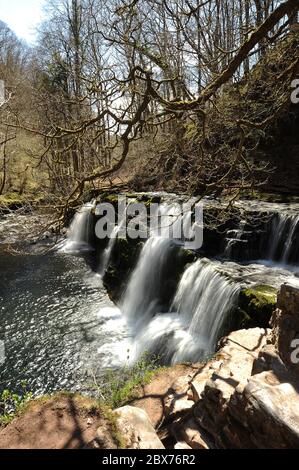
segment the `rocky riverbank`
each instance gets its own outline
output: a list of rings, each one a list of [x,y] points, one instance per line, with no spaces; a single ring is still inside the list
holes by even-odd
[[[0,446],[13,448],[36,447],[76,448],[80,447],[97,448],[146,448],[161,449],[165,447],[178,449],[251,448],[269,448],[274,449],[299,448],[299,366],[293,341],[299,338],[299,286],[285,284],[281,287],[278,297],[278,307],[272,315],[271,329],[255,328],[234,332],[220,341],[219,350],[207,363],[173,367],[159,372],[147,386],[139,390],[138,398],[126,406],[112,412],[87,399],[83,400],[69,396],[58,396],[35,402],[9,425],[0,431]],[[74,439],[75,427],[80,426],[80,438]],[[26,428],[30,422],[31,430],[29,434]],[[70,409],[72,401],[77,405]]]
[[[220,342],[221,346],[213,359],[204,365],[200,365],[194,373],[180,376],[170,389],[165,404],[166,414],[160,435],[167,443],[171,442],[175,448],[191,448],[195,449],[212,448],[270,448],[274,449],[299,448],[299,356],[294,349],[294,340],[298,340],[299,330],[299,288],[288,284],[282,286],[278,298],[278,307],[273,314],[271,322],[272,329],[264,329],[256,328],[234,332]]]

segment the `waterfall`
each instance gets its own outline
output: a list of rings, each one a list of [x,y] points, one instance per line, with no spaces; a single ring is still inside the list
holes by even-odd
[[[298,264],[299,260],[299,215],[295,213],[295,209],[284,205],[280,212],[277,212],[277,204],[273,208],[268,206],[264,210],[266,211],[259,216],[260,220],[260,225],[254,230],[249,227],[246,229],[246,220],[241,220],[238,227],[228,230],[226,236],[223,254],[223,258],[228,259],[247,260],[261,259],[286,264]],[[272,220],[269,227],[267,219],[272,212]],[[261,221],[265,213],[265,222]]]
[[[126,318],[129,325],[133,326],[134,331],[138,332],[140,328],[147,324],[154,315],[162,308],[161,291],[166,280],[164,276],[164,271],[174,253],[176,246],[172,240],[153,236],[147,240],[141,252],[138,263],[132,275],[126,290],[122,306],[122,311]]]
[[[299,230],[299,217],[298,215],[283,213],[278,213],[273,219],[271,227],[271,233],[268,252],[268,257],[270,260],[279,261],[285,264],[296,261],[296,257],[292,255],[296,248],[296,239],[295,235]]]
[[[208,352],[214,351],[221,335],[223,326],[229,314],[235,305],[238,297],[239,290],[239,286],[236,282],[231,282],[224,276],[217,272],[215,265],[207,260],[203,259],[196,262],[189,267],[185,272],[181,280],[172,306],[172,310],[178,312],[184,324],[188,324],[188,332],[196,341],[200,350]]]
[[[111,234],[108,245],[107,246],[103,253],[100,265],[99,272],[100,276],[102,277],[105,275],[106,271],[109,266],[111,257],[117,238],[120,228],[119,226],[115,226]]]
[[[93,249],[91,245],[92,241],[94,227],[93,224],[93,218],[92,209],[94,209],[94,203],[87,203],[80,208],[75,215],[68,231],[67,239],[60,250],[67,253],[75,253],[79,252],[92,251]]]
[[[191,238],[193,234],[193,229],[192,224],[188,224],[188,218],[191,214],[190,210],[185,212],[181,209],[180,205],[173,203],[164,203],[159,207],[158,212],[159,217],[156,224],[151,225],[151,235],[145,244],[141,252],[137,266],[132,275],[125,293],[123,301],[122,310],[129,324],[134,325],[134,330],[138,332],[138,330],[142,325],[147,324],[152,317],[164,307],[163,302],[163,291],[167,290],[167,282],[171,282],[168,278],[167,271],[171,270],[175,254],[178,250],[183,240],[176,235],[180,233]]]
[[[171,231],[175,234],[179,224],[184,225],[187,220],[186,213],[180,213],[177,207],[173,204],[164,204],[160,209],[161,220],[158,227],[154,227],[149,238],[142,249],[137,265],[132,274],[124,296],[121,309],[132,332],[134,338],[133,347],[133,361],[146,351],[160,355],[165,363],[173,363],[186,360],[197,360],[214,351],[224,324],[237,299],[239,287],[236,283],[229,282],[226,278],[217,272],[214,263],[210,263],[206,260],[201,260],[193,264],[185,271],[177,288],[172,305],[168,302],[166,311],[163,293],[168,290],[174,270],[178,268],[175,255],[180,249],[181,240],[162,237],[171,225]],[[192,227],[188,226],[188,233],[192,233]]]
[[[231,282],[224,276],[217,272],[215,264],[205,259],[196,262],[187,268],[181,279],[171,308],[171,312],[152,315],[153,311],[159,312],[156,305],[150,305],[154,298],[155,286],[145,291],[136,290],[141,287],[140,277],[142,273],[142,265],[137,266],[139,275],[135,277],[135,292],[139,299],[135,304],[143,307],[135,310],[134,319],[138,328],[135,340],[133,359],[137,358],[145,351],[159,355],[165,363],[177,363],[185,361],[198,361],[215,351],[217,344],[229,315],[236,306],[240,287],[237,283]],[[134,312],[132,305],[126,305],[130,313]],[[164,282],[158,276],[156,282]],[[160,250],[163,250],[164,246],[160,244]],[[138,319],[138,313],[143,315]]]
[[[237,244],[243,244],[243,245],[247,243],[247,240],[242,240],[242,236],[243,236],[246,224],[246,220],[241,220],[239,229],[235,229],[227,231],[227,236],[225,240],[224,258],[231,259],[233,254],[233,250]]]
[[[286,241],[284,246],[282,258],[283,263],[288,263],[290,259],[291,252],[293,248],[294,237],[295,233],[299,227],[299,216],[293,216],[290,221],[290,224],[288,233]]]
[[[103,252],[100,263],[99,272],[100,276],[103,278],[110,264],[111,257],[116,243],[116,241],[120,232],[123,228],[126,222],[127,208],[126,209],[123,215],[120,220],[118,225],[115,225],[110,236],[108,244],[106,248]]]

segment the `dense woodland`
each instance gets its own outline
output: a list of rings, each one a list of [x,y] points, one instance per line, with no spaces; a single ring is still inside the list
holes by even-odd
[[[24,196],[49,201],[60,210],[66,206],[76,206],[86,190],[124,184],[139,189],[151,188],[178,190],[200,195],[228,193],[233,199],[243,191],[265,184],[273,170],[270,163],[258,157],[260,146],[275,137],[275,127],[282,117],[293,112],[290,104],[291,82],[298,74],[298,0],[171,0],[47,0],[46,5],[46,21],[39,26],[36,45],[30,47],[18,39],[4,23],[0,22],[0,77],[6,84],[6,98],[0,109],[1,152],[0,157],[0,195],[8,197]]]

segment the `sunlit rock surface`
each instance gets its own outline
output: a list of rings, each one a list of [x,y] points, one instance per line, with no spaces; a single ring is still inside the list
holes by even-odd
[[[264,448],[279,449],[299,447],[299,381],[298,364],[293,363],[291,355],[293,351],[291,344],[293,340],[299,337],[299,288],[295,285],[283,284],[278,296],[278,308],[272,318],[273,330],[257,328],[234,332],[222,340],[220,348],[215,357],[197,370],[192,378],[188,377],[184,390],[180,390],[180,394],[170,394],[172,402],[167,406],[175,408],[175,401],[185,400],[186,395],[191,403],[185,411],[185,415],[168,426],[180,449],[183,443],[194,449],[215,448]],[[180,378],[180,383],[184,385],[184,380]]]

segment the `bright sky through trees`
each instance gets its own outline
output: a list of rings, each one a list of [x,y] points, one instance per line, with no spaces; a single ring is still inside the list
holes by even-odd
[[[30,43],[34,42],[35,36],[35,29],[37,25],[41,20],[43,15],[42,8],[45,0],[0,0],[0,19],[4,22],[16,33],[18,37],[23,39]]]

